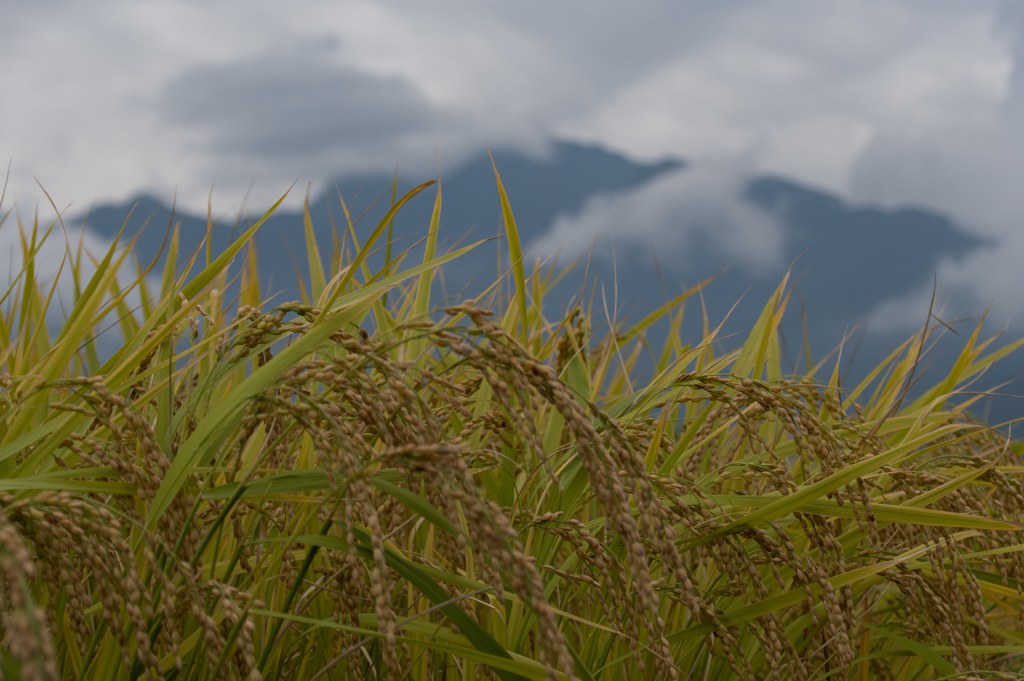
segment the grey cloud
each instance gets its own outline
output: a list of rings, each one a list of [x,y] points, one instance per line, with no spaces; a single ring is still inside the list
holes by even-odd
[[[1008,111],[1014,111],[1020,114],[1024,109],[1024,6],[1019,3],[1004,1],[996,18],[996,32],[1007,37],[1010,43],[1014,58],[1014,64],[1011,81],[1011,90],[1006,107]]]
[[[484,84],[484,96],[506,97],[493,108],[518,110],[546,124],[560,125],[590,111],[616,92],[676,58],[696,54],[733,30],[738,18],[759,5],[755,0],[734,0],[728,3],[711,0],[653,0],[625,5],[614,0],[566,0],[555,3],[450,1],[441,3],[402,0],[389,5],[398,21],[419,28],[416,40],[429,50],[434,45],[444,52],[451,43],[465,50],[463,71],[472,71],[482,63],[496,66],[488,76],[494,87]]]
[[[207,135],[214,151],[265,159],[315,157],[345,149],[365,149],[382,143],[393,149],[395,141],[438,125],[442,117],[409,82],[393,77],[380,77],[332,63],[322,46],[260,56],[224,64],[204,64],[191,68],[167,84],[158,102],[166,122],[195,129]]]

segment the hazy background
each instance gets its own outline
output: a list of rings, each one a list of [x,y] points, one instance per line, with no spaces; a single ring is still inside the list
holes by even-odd
[[[962,229],[994,246],[938,261],[933,271],[950,317],[990,307],[993,325],[1021,331],[1024,190],[1024,3],[993,0],[731,0],[505,2],[473,0],[338,2],[59,1],[6,4],[0,28],[0,159],[11,162],[5,209],[50,214],[37,181],[69,215],[146,192],[203,214],[209,195],[218,214],[263,209],[296,181],[291,207],[300,202],[307,182],[317,190],[329,179],[347,173],[392,172],[432,177],[489,148],[517,149],[543,160],[553,138],[598,144],[641,162],[684,157],[689,165],[631,190],[594,198],[572,215],[561,216],[533,248],[570,257],[586,252],[596,238],[611,237],[623,249],[685,249],[710,214],[721,227],[696,235],[753,272],[783,271],[787,264],[779,225],[739,199],[747,177],[772,173],[832,193],[851,205],[923,206],[946,215]],[[933,279],[881,302],[864,317],[875,329],[908,330],[925,320]],[[9,224],[0,239],[14,239]]]

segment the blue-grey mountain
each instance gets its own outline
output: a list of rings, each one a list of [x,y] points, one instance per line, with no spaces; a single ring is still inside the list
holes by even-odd
[[[808,334],[815,356],[832,349],[849,329],[882,302],[930,285],[941,258],[962,258],[975,249],[991,247],[939,213],[921,208],[884,209],[851,205],[829,194],[780,177],[762,176],[747,180],[743,200],[773,218],[783,228],[783,251],[797,281],[796,298],[807,309]],[[679,158],[644,164],[595,146],[557,142],[543,158],[507,150],[497,150],[493,157],[509,193],[523,243],[530,244],[546,234],[557,218],[578,215],[589,200],[632,191],[666,174],[687,168]],[[688,285],[716,273],[721,275],[703,293],[713,320],[719,320],[742,297],[728,328],[739,333],[749,325],[785,272],[756,271],[732,264],[723,253],[696,239],[677,266],[634,253],[616,258],[618,317],[634,321]],[[506,254],[500,209],[490,159],[483,153],[442,176],[444,201],[441,225],[442,247],[490,237],[497,238],[444,268],[442,295],[459,302],[494,281]],[[393,178],[384,174],[339,177],[325,193],[310,200],[311,218],[323,249],[347,231],[339,196],[344,200],[363,239],[390,208]],[[279,210],[267,222],[256,237],[263,293],[277,293],[276,302],[300,298],[295,276],[306,275],[302,212]],[[156,258],[173,215],[166,201],[142,195],[128,203],[95,207],[86,218],[87,229],[110,238],[124,225],[126,237],[139,236],[135,246],[140,261]],[[433,192],[426,192],[413,199],[394,220],[392,252],[408,251],[416,262],[433,204]],[[584,287],[583,272],[604,285],[611,301],[611,259],[595,257],[586,267],[578,266],[548,301],[554,307],[565,307]],[[177,211],[172,221],[180,227],[182,250],[191,253],[207,234],[207,217]],[[851,378],[875,363],[899,336],[873,333],[864,339]],[[214,252],[226,246],[256,216],[248,215],[215,222],[211,238]],[[802,334],[800,313],[792,313],[785,330],[794,367],[799,360]],[[428,178],[397,176],[398,196]],[[992,380],[1012,377],[1022,369],[1010,362]],[[956,343],[948,343],[937,351],[936,362],[948,358]]]

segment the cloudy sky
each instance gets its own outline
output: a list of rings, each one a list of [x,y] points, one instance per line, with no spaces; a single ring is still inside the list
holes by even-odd
[[[445,168],[486,147],[514,146],[543,154],[545,140],[555,137],[597,142],[641,160],[680,155],[713,172],[692,175],[697,183],[741,173],[774,172],[838,193],[852,202],[929,205],[949,213],[967,228],[1005,245],[939,273],[945,281],[1011,313],[1020,263],[1024,258],[1024,194],[1019,187],[1024,161],[1024,3],[994,0],[649,0],[633,3],[599,0],[499,2],[495,0],[246,2],[54,0],[7,4],[0,27],[0,159],[11,163],[7,204],[43,202],[37,181],[63,206],[83,211],[95,203],[150,191],[192,207],[204,207],[212,186],[217,208],[235,210],[249,190],[248,206],[266,206],[296,180],[300,187],[348,171],[403,169],[430,175],[437,154]],[[661,184],[602,212],[714,194],[699,187]],[[739,248],[747,241],[742,233],[727,235]],[[659,207],[650,219],[674,213]]]

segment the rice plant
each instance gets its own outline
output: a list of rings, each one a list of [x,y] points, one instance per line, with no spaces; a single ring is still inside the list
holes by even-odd
[[[0,299],[0,594],[3,679],[119,679],[874,679],[1011,678],[1024,667],[1024,483],[1017,442],[971,418],[964,387],[1021,342],[998,348],[976,328],[941,381],[907,396],[934,330],[911,337],[859,385],[845,387],[827,362],[805,375],[784,375],[777,332],[791,289],[784,279],[745,340],[726,353],[716,327],[688,346],[679,331],[689,290],[637,323],[596,337],[594,312],[582,305],[551,319],[543,303],[551,279],[524,268],[512,207],[495,171],[513,270],[483,297],[435,308],[432,286],[439,268],[475,246],[438,255],[442,187],[428,182],[401,198],[362,245],[350,224],[348,247],[323,256],[307,221],[308,274],[303,300],[270,305],[260,298],[254,224],[223,254],[181,254],[173,232],[162,274],[141,266],[126,287],[120,275],[130,258],[117,244],[96,258],[69,245],[65,264],[76,293],[59,331],[50,328],[57,284],[42,281],[36,259],[43,239],[61,237],[61,225],[17,222],[23,264]],[[376,272],[367,265],[405,201],[433,188],[435,205],[422,261],[410,265],[397,254]],[[671,321],[651,379],[638,387],[633,374],[650,326],[663,317]],[[227,274],[234,259],[243,263],[237,289]],[[121,338],[111,352],[100,346],[112,332]]]

